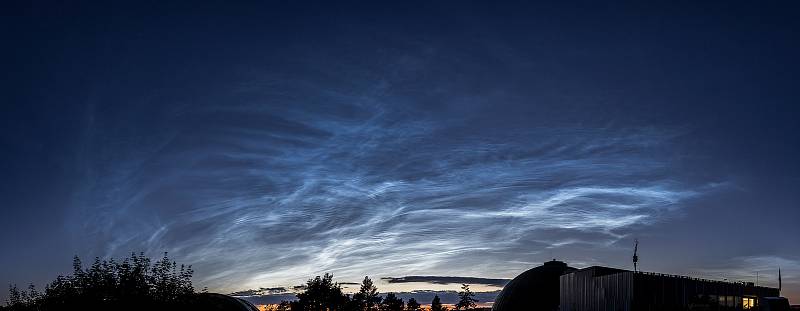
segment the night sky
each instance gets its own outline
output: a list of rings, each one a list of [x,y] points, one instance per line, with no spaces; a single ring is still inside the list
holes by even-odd
[[[155,258],[165,251],[181,263],[194,264],[196,287],[224,293],[262,287],[298,285],[314,275],[330,272],[341,282],[418,275],[508,278],[554,257],[578,268],[596,264],[631,269],[633,239],[639,238],[642,270],[718,279],[754,281],[777,288],[777,269],[783,272],[784,295],[800,302],[800,10],[798,2],[663,2],[537,4],[454,1],[399,1],[393,4],[284,2],[181,4],[136,1],[126,4],[23,1],[2,4],[3,70],[0,100],[0,286],[43,284],[71,270],[71,257],[121,257],[140,250]],[[382,291],[400,288],[386,282],[377,284]]]

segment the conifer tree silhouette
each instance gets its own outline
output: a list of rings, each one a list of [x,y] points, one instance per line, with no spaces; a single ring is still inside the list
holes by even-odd
[[[413,298],[409,298],[407,303],[406,304],[406,311],[417,311],[421,310],[421,306],[420,305],[416,300],[416,299],[412,297]]]
[[[459,301],[456,305],[456,310],[467,310],[475,308],[477,304],[478,300],[474,298],[475,294],[470,290],[468,284],[462,284],[462,291],[458,293]]]
[[[438,295],[435,295],[431,303],[431,311],[442,311],[446,310],[446,308],[442,306],[440,299]]]

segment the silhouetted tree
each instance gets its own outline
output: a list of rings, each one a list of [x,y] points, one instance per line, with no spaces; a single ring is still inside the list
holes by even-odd
[[[11,308],[24,309],[29,308],[33,309],[38,302],[41,298],[40,294],[36,291],[34,285],[30,284],[27,291],[19,290],[16,285],[9,285],[9,296],[6,302],[10,309]]]
[[[315,311],[330,311],[343,310],[348,301],[348,297],[343,293],[339,284],[332,281],[332,275],[327,273],[322,277],[318,276],[313,279],[308,279],[305,291],[296,295],[298,299],[297,304],[300,309],[294,309],[292,310]]]
[[[186,268],[183,264],[178,271],[176,262],[170,260],[165,253],[162,259],[155,263],[151,269],[150,279],[152,295],[157,301],[173,301],[185,296],[194,292],[190,279],[193,273],[191,267]]]
[[[124,259],[121,263],[113,259],[103,260],[96,258],[92,265],[85,269],[77,255],[73,260],[73,274],[68,276],[59,276],[52,282],[46,286],[44,292],[38,292],[32,285],[27,292],[21,291],[14,286],[9,288],[8,310],[101,310],[114,309],[119,310],[179,308],[194,296],[194,291],[191,281],[193,272],[191,267],[181,265],[180,270],[175,262],[168,259],[166,252],[162,259],[152,266],[149,259],[141,253]]]
[[[404,307],[404,303],[402,299],[398,298],[394,293],[388,293],[381,303],[380,308],[381,311],[403,311]]]
[[[412,297],[413,298],[409,298],[407,303],[406,304],[406,311],[420,311],[421,309],[421,307],[419,303]]]
[[[39,306],[42,299],[42,295],[36,291],[34,285],[29,285],[28,291],[18,289],[16,285],[9,285],[9,295],[6,301],[8,311],[9,310],[40,310]]]
[[[379,305],[381,302],[381,298],[378,294],[377,288],[374,285],[371,279],[367,276],[363,281],[360,288],[359,292],[354,294],[352,300],[352,309],[360,311],[374,311],[379,310]]]
[[[476,303],[478,300],[474,298],[475,294],[470,290],[468,284],[462,284],[462,291],[458,293],[459,301],[456,305],[456,310],[467,310],[472,309],[476,307]]]
[[[431,303],[431,311],[443,311],[447,309],[442,306],[440,299],[438,295],[435,295]]]

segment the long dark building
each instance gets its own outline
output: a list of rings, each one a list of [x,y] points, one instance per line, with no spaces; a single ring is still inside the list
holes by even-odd
[[[559,277],[560,311],[622,311],[687,310],[767,310],[776,308],[763,308],[773,303],[772,299],[766,298],[779,296],[778,289],[759,286],[749,283],[741,283],[716,281],[673,275],[632,271],[598,266],[594,266],[566,273]]]
[[[682,276],[642,272],[596,266],[580,269],[569,267],[566,263],[554,260],[524,272],[508,283],[498,295],[492,308],[493,311],[518,311],[522,310],[541,311],[668,311],[699,310],[708,311],[737,310],[780,311],[790,310],[788,300],[779,297],[779,290],[775,288],[756,286],[752,283],[715,281]]]

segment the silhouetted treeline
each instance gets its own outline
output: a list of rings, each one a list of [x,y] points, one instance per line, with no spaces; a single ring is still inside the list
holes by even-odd
[[[410,298],[407,303],[393,293],[387,293],[383,298],[379,294],[377,288],[369,277],[365,277],[361,284],[360,290],[351,296],[343,293],[340,285],[332,280],[332,275],[327,274],[307,280],[305,291],[296,295],[298,299],[294,301],[284,301],[278,306],[278,311],[402,311],[421,311],[421,306],[414,298]],[[476,305],[474,295],[470,290],[468,285],[464,284],[459,294],[460,300],[456,306],[456,310],[463,310],[474,309]],[[437,311],[449,310],[441,302],[437,294],[431,302],[432,310]]]
[[[73,271],[71,275],[60,275],[40,292],[33,285],[21,290],[16,285],[9,286],[9,296],[6,307],[0,307],[1,311],[124,310],[235,310],[255,310],[252,305],[232,297],[218,294],[195,293],[191,278],[193,274],[191,266],[180,265],[170,260],[166,253],[163,258],[154,262],[143,254],[134,254],[120,261],[96,259],[90,266],[84,267],[77,255],[73,261]],[[370,277],[365,277],[358,292],[351,295],[344,294],[339,283],[334,282],[330,273],[307,280],[304,292],[296,294],[298,300],[282,302],[277,310],[286,311],[420,311],[420,304],[412,297],[406,303],[392,292],[382,297]],[[474,309],[476,300],[468,285],[464,284],[459,294],[460,300],[455,310]],[[436,295],[431,302],[432,311],[447,311]]]
[[[142,253],[134,254],[120,261],[96,259],[90,266],[84,267],[80,259],[76,256],[73,261],[73,271],[71,275],[59,276],[40,292],[32,285],[26,290],[21,290],[14,285],[10,286],[7,305],[3,310],[21,311],[26,310],[135,310],[159,309],[172,308],[183,309],[195,294],[191,279],[193,274],[191,266],[179,265],[168,258],[166,252],[160,260],[153,262]]]

